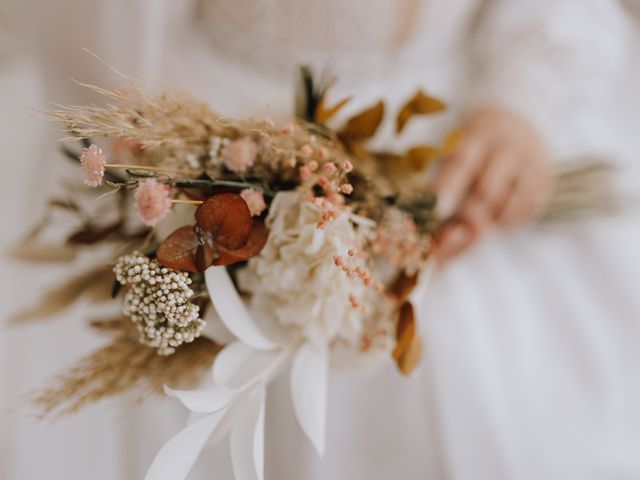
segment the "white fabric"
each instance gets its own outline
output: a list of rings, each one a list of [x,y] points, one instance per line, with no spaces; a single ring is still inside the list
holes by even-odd
[[[51,1],[15,8],[31,32],[42,80],[35,83],[32,65],[2,82],[22,94],[23,101],[3,97],[2,124],[12,175],[4,176],[3,201],[13,207],[7,225],[27,227],[41,201],[24,184],[41,194],[60,160],[49,155],[53,136],[15,119],[23,104],[41,106],[45,100],[79,103],[87,100],[66,79],[70,76],[98,84],[112,84],[114,78],[79,49],[84,45],[124,71],[137,71],[194,92],[228,115],[267,114],[278,120],[290,116],[295,68],[300,61],[333,68],[339,79],[333,97],[356,96],[344,115],[383,97],[392,111],[420,85],[454,105],[445,115],[411,123],[401,139],[391,139],[392,124],[385,125],[379,143],[392,143],[399,148],[422,140],[439,139],[469,107],[501,101],[533,118],[560,158],[582,153],[608,153],[627,170],[626,181],[636,183],[640,147],[632,130],[638,110],[638,33],[624,4],[613,0],[489,0],[372,2],[259,0],[212,0],[195,11],[189,2]],[[336,374],[330,381],[325,457],[320,461],[295,421],[286,374],[269,389],[266,411],[266,479],[568,479],[633,479],[640,477],[640,395],[638,334],[640,329],[638,214],[630,213],[624,217],[549,228],[525,228],[487,240],[439,272],[419,309],[425,347],[424,365],[410,379],[401,378],[392,366],[364,380]],[[0,477],[15,480],[27,478],[142,478],[160,446],[184,426],[185,414],[175,400],[146,402],[144,409],[131,408],[127,399],[104,403],[51,428],[25,420],[22,411],[3,417]],[[4,411],[16,406],[22,393],[100,342],[83,329],[79,310],[68,321],[3,332],[0,360]],[[189,478],[232,478],[227,441],[205,448]],[[37,294],[22,287],[43,271],[9,264],[3,305],[25,304]],[[40,150],[28,141],[42,134]],[[48,281],[65,272],[47,270]]]

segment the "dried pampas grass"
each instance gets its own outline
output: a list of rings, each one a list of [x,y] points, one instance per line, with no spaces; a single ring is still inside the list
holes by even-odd
[[[538,218],[538,222],[564,221],[583,217],[608,216],[618,213],[625,207],[625,198],[619,191],[617,183],[618,173],[614,165],[604,160],[596,158],[578,158],[559,166],[554,173],[554,190],[549,202]]]
[[[33,397],[33,403],[37,408],[39,418],[53,418],[76,412],[83,407],[108,397],[136,388],[142,389],[145,393],[162,393],[164,384],[179,388],[188,388],[193,386],[200,376],[211,364],[220,347],[207,338],[201,337],[189,344],[184,345],[171,356],[159,356],[155,349],[140,344],[135,326],[127,319],[116,319],[91,322],[93,327],[106,332],[117,333],[114,339],[104,347],[81,359],[70,369],[55,380],[52,385]]]

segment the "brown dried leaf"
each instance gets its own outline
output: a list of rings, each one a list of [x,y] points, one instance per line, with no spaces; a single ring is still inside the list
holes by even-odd
[[[251,215],[246,202],[240,195],[232,193],[220,193],[210,197],[196,209],[195,217],[198,224],[203,231],[211,234],[211,239],[215,244],[228,250],[234,250],[243,247],[247,242],[251,233],[252,227]]]
[[[422,356],[422,341],[419,335],[417,333],[413,338],[409,346],[402,356],[397,361],[398,368],[405,375],[409,375],[418,365]]]
[[[413,307],[410,302],[405,302],[400,309],[398,321],[396,328],[396,345],[392,353],[392,355],[398,367],[403,374],[408,375],[417,365],[421,356],[421,342],[416,330],[416,325]]]
[[[168,236],[158,247],[156,253],[156,257],[159,263],[166,267],[183,271],[198,272],[195,261],[196,252],[198,247],[198,240],[192,226],[185,226],[178,229]]]
[[[401,306],[396,327],[396,345],[392,353],[394,359],[398,360],[408,348],[416,333],[415,318],[412,306],[410,302],[405,302]]]
[[[446,104],[434,97],[431,97],[421,90],[419,90],[402,108],[398,114],[396,120],[396,132],[399,133],[403,130],[407,123],[413,116],[431,114],[437,113],[446,109]]]
[[[443,143],[441,150],[441,155],[446,156],[452,155],[456,150],[460,142],[462,134],[459,130],[454,130],[448,134]]]
[[[420,145],[411,148],[406,152],[405,159],[409,166],[415,171],[423,170],[430,162],[439,156],[440,150],[436,147],[425,145]]]
[[[251,235],[245,246],[239,249],[231,251],[222,251],[219,258],[213,260],[213,264],[218,266],[223,265],[228,265],[246,260],[258,254],[264,246],[268,237],[268,230],[263,221],[258,220],[254,220]]]
[[[196,272],[202,272],[212,265],[227,265],[245,260],[257,254],[262,248],[267,237],[267,230],[262,221],[252,220],[246,203],[238,194],[222,193],[210,197],[195,213],[198,224],[194,227],[187,226],[179,228],[160,244],[156,253],[158,261],[164,266],[178,270]]]
[[[340,133],[345,138],[358,140],[370,138],[374,135],[381,123],[384,116],[384,101],[378,101],[374,106],[370,107],[348,120],[345,126]]]
[[[407,301],[409,296],[416,286],[418,281],[418,274],[411,275],[407,275],[405,271],[400,272],[400,273],[395,281],[391,286],[390,293],[396,297],[398,304],[402,304]]]
[[[325,124],[335,116],[351,99],[351,97],[347,97],[341,100],[332,106],[325,109],[325,97],[323,96],[320,100],[316,107],[314,115],[314,119],[317,123],[321,124]]]

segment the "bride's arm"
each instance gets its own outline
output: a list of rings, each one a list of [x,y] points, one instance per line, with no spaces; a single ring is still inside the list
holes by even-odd
[[[588,128],[602,102],[606,102],[609,74],[620,68],[625,59],[624,14],[614,0],[541,0],[534,2],[523,0],[489,0],[484,2],[469,35],[470,59],[469,113],[461,126],[462,139],[455,155],[445,163],[436,184],[442,216],[453,219],[440,237],[440,255],[442,260],[458,253],[489,229],[516,224],[531,218],[543,207],[550,191],[550,150],[557,152],[562,149],[564,139],[577,137],[568,132]]]

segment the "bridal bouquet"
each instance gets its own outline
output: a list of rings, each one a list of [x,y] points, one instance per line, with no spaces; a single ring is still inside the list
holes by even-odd
[[[327,126],[348,100],[327,106],[325,88],[318,88],[305,70],[299,113],[302,118],[280,126],[268,120],[224,118],[193,98],[175,93],[153,94],[134,81],[125,92],[87,86],[108,99],[107,106],[70,106],[47,113],[84,148],[62,147],[83,174],[85,187],[70,186],[66,195],[50,201],[48,214],[57,209],[73,217],[64,247],[43,244],[44,222],[15,253],[22,258],[49,256],[68,261],[86,251],[100,263],[53,290],[35,310],[21,314],[22,319],[57,312],[81,297],[102,301],[111,296],[123,304],[119,315],[91,320],[93,326],[113,335],[110,343],[81,361],[34,398],[44,414],[71,412],[91,402],[138,387],[148,387],[176,398],[194,414],[188,426],[165,444],[150,467],[147,479],[185,478],[207,440],[229,436],[234,473],[239,480],[262,478],[266,387],[277,375],[289,374],[295,417],[321,456],[325,448],[325,422],[330,368],[367,368],[392,358],[401,373],[409,374],[420,361],[421,345],[411,295],[430,261],[439,220],[433,215],[436,199],[422,190],[423,174],[437,158],[447,157],[459,136],[455,132],[438,145],[418,145],[405,152],[372,152],[365,147],[384,117],[385,105],[381,101],[332,130]],[[397,133],[416,116],[436,113],[444,109],[443,103],[419,90],[396,115]],[[592,170],[582,168],[557,181],[556,204],[560,206]],[[87,196],[99,196],[100,202],[86,202]]]

